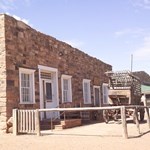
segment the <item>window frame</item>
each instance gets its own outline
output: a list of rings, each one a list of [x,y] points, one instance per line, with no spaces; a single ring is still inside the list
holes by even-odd
[[[108,83],[104,83],[102,84],[103,98],[103,104],[109,104],[108,99]],[[107,86],[107,93],[105,90]],[[104,98],[107,97],[107,100]]]
[[[92,103],[91,98],[91,89],[90,84],[91,80],[87,79],[83,79],[83,96],[84,104],[91,104]],[[87,85],[87,90],[89,91],[85,92],[85,82]],[[85,95],[86,93],[87,95],[88,96]],[[86,99],[87,96],[87,101]]]
[[[31,69],[21,68],[19,68],[19,87],[20,85],[19,89],[20,93],[19,92],[20,96],[20,104],[34,104],[35,102],[35,81],[34,74],[35,70]],[[29,81],[30,85],[29,89],[31,92],[29,96],[30,97],[30,101],[25,101],[27,102],[23,101],[22,90],[22,88],[25,88],[23,87],[22,86],[22,76],[21,78],[22,74],[26,74],[29,75]]]
[[[71,80],[72,76],[68,75],[62,75],[61,78],[61,83],[62,97],[62,103],[65,103],[72,102],[72,81]],[[67,80],[68,82],[68,90],[66,90],[67,94],[67,100],[68,98],[67,102],[64,98],[64,80]],[[67,91],[68,91],[68,92],[67,93]]]

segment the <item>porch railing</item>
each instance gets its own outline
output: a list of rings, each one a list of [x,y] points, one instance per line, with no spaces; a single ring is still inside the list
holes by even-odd
[[[37,133],[38,130],[39,132],[39,128],[36,127],[39,127],[35,124],[39,124],[39,111],[37,110],[24,110],[14,109],[13,112],[13,132],[16,136],[19,133]]]
[[[14,109],[13,112],[13,134],[16,135],[19,133],[35,133],[38,135],[40,135],[40,112],[58,112],[62,111],[66,112],[81,111],[86,111],[103,110],[110,110],[119,109],[121,113],[121,119],[123,130],[122,134],[124,138],[128,138],[128,134],[126,116],[126,109],[134,109],[135,112],[140,108],[145,108],[146,112],[146,117],[149,130],[150,128],[150,120],[149,109],[150,107],[145,106],[141,106],[138,105],[134,106],[120,106],[102,107],[95,107],[71,108],[59,108],[45,109],[27,110],[22,110]],[[136,126],[138,130],[139,134],[140,132],[140,128],[138,119],[137,114],[136,116]]]

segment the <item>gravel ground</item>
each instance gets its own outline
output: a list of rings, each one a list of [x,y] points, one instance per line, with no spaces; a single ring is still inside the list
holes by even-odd
[[[69,129],[62,130],[56,131],[57,130],[49,131],[51,130],[43,131],[41,132],[43,136],[31,135],[21,135],[15,136],[11,134],[4,134],[0,135],[0,150],[55,150],[108,150],[141,150],[149,150],[150,148],[150,142],[149,144],[150,136],[150,131],[147,123],[144,123],[140,124],[140,130],[141,134],[139,134],[137,130],[136,125],[132,123],[133,122],[128,123],[128,132],[129,138],[125,140],[122,136],[122,124],[118,123],[111,122],[108,124],[102,123],[98,123],[87,125],[82,126]]]

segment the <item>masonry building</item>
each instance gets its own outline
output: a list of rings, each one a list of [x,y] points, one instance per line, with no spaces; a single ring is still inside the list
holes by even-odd
[[[104,73],[108,71],[112,70],[112,66],[102,61],[92,57],[77,49],[64,42],[58,40],[52,37],[39,32],[22,22],[17,20],[12,17],[5,14],[1,14],[0,17],[0,130],[4,129],[6,122],[11,115],[12,117],[12,109],[15,108],[24,109],[47,108],[63,107],[63,104],[69,103],[73,107],[78,106],[82,107],[89,106],[100,106],[104,105],[107,101],[107,84],[108,80]],[[46,116],[41,114],[41,118],[47,118],[54,117],[59,114],[46,114]]]

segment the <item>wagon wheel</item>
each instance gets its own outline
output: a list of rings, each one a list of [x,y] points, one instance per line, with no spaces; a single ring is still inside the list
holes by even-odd
[[[144,120],[145,111],[144,108],[139,108],[140,115],[140,119],[139,117],[140,121],[142,121]],[[139,104],[142,106],[144,106],[144,103],[142,102]]]
[[[103,110],[103,118],[106,124],[107,123],[109,122],[109,114],[108,110]]]
[[[135,113],[133,113],[133,123],[136,124],[136,114]],[[138,117],[137,117],[138,118]],[[139,119],[138,119],[139,120]]]
[[[137,113],[137,117],[138,121],[142,121],[141,122],[145,119],[144,118],[145,113],[144,108],[141,108],[138,110],[139,114]],[[133,122],[136,123],[136,114],[134,112],[133,115]]]
[[[140,111],[140,121],[143,121],[144,119],[144,117],[145,113],[144,108],[142,108],[138,111]]]

